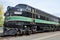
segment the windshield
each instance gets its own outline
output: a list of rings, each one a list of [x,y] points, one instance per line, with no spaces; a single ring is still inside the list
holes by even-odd
[[[14,7],[21,9],[22,7],[22,9],[26,9],[26,5],[19,4]]]

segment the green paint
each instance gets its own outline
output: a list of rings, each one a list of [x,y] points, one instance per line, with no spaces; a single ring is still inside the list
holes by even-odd
[[[60,23],[56,22],[46,21],[45,20],[35,19],[35,22],[38,23],[43,23],[50,24],[54,24],[58,25]]]
[[[8,16],[6,20],[14,20],[17,21],[15,20],[21,21],[25,21],[32,22],[32,18],[25,17],[19,16],[10,16],[9,18]]]
[[[21,16],[9,16],[9,18],[8,16],[6,20],[12,20],[15,21],[13,20],[17,21],[16,20],[20,21],[24,21],[33,22],[32,18],[25,17]],[[58,22],[46,21],[45,20],[35,19],[35,22],[38,23],[43,23],[50,24],[54,24],[58,25],[59,23]]]

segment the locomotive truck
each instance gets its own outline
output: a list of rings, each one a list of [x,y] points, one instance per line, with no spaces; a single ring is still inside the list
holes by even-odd
[[[59,30],[59,26],[60,22],[59,24],[59,18],[50,14],[43,11],[30,6],[25,4],[19,4],[14,7],[8,6],[7,9],[6,13],[4,14],[5,18],[3,31],[4,35],[13,35],[20,34],[20,35],[24,34],[28,34],[40,32],[49,31],[54,31]]]

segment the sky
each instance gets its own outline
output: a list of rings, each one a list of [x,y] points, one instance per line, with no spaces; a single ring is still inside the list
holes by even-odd
[[[35,8],[39,9],[48,13],[54,15],[58,17],[60,17],[60,0],[0,0],[0,5],[4,5],[3,6],[5,12],[7,10],[7,6],[13,6],[13,7],[17,5],[18,4],[27,4]]]

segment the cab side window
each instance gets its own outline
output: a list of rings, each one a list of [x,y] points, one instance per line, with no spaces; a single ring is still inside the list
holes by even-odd
[[[40,15],[36,15],[36,18],[39,19],[40,19]]]
[[[26,9],[29,13],[30,12],[32,11],[32,8],[28,6]]]

